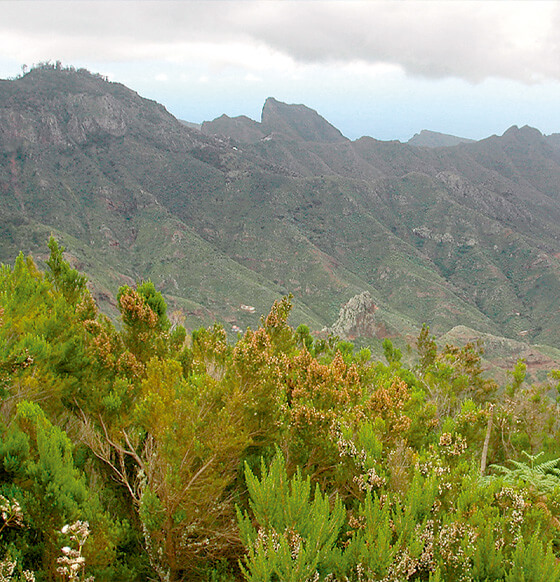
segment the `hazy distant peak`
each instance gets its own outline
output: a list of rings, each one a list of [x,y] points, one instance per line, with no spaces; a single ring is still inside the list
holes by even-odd
[[[521,127],[514,125],[505,132],[501,138],[504,144],[507,144],[511,147],[525,148],[530,147],[536,147],[541,145],[547,143],[546,139],[538,129],[526,125]]]
[[[455,146],[464,143],[471,143],[475,141],[471,139],[459,137],[454,135],[437,132],[423,129],[420,133],[415,134],[407,143],[410,145],[417,147],[428,147],[432,148],[439,147],[446,147]]]
[[[302,104],[286,104],[269,97],[265,102],[262,112],[262,127],[268,132],[277,132],[293,138],[311,142],[341,142],[347,140],[340,131],[328,122],[314,110]]]
[[[542,138],[543,134],[537,129],[527,125],[525,125],[520,128],[516,125],[514,125],[504,132],[503,137],[512,137],[510,136],[529,138],[531,137],[536,138]]]

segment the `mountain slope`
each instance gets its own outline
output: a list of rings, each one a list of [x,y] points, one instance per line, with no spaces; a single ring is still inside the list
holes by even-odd
[[[178,121],[161,106],[86,71],[59,70],[42,67],[17,80],[0,82],[0,260],[11,262],[18,249],[43,255],[46,234],[56,231],[75,256],[75,261],[91,274],[100,300],[122,283],[150,277],[173,304],[187,313],[190,326],[217,318],[234,326],[254,326],[276,297],[292,291],[295,297],[294,323],[306,322],[316,329],[332,325],[340,309],[351,297],[367,291],[378,308],[376,315],[387,335],[414,334],[424,321],[438,334],[462,324],[480,332],[560,346],[560,314],[556,299],[560,290],[560,150],[554,141],[529,128],[512,128],[503,136],[447,148],[432,149],[365,138],[351,142],[312,109],[267,99],[261,122],[225,116],[203,124],[201,132]],[[256,306],[255,314],[240,308],[241,304]]]

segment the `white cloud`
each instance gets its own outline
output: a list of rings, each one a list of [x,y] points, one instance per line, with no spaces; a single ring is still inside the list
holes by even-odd
[[[67,62],[95,57],[96,61],[113,62],[131,60],[162,59],[178,63],[198,59],[212,67],[241,67],[251,72],[272,67],[282,71],[299,63],[335,63],[342,65],[358,61],[370,65],[384,64],[400,67],[409,74],[431,78],[456,77],[477,82],[490,77],[510,78],[528,82],[549,78],[560,78],[560,57],[557,36],[560,15],[559,2],[515,2],[498,0],[482,2],[448,1],[308,1],[302,0],[153,2],[47,1],[3,1],[0,28],[0,47],[4,55],[25,62],[59,58]]]
[[[244,77],[244,80],[248,82],[260,82],[262,79],[259,77],[251,73],[247,73]]]

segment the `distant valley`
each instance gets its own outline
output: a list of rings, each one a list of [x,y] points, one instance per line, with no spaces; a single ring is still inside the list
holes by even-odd
[[[367,136],[351,142],[316,112],[303,105],[288,105],[271,98],[265,102],[260,123],[245,117],[220,117],[199,127],[175,119],[163,106],[90,72],[41,67],[16,80],[0,80],[0,261],[11,264],[20,250],[42,260],[47,256],[46,241],[51,232],[60,238],[72,263],[90,276],[93,294],[106,312],[116,315],[112,299],[118,286],[150,278],[164,294],[172,311],[191,328],[221,320],[229,333],[255,326],[276,299],[291,292],[294,296],[293,324],[306,323],[315,332],[333,327],[344,304],[366,292],[368,298],[345,331],[351,340],[379,342],[384,336],[411,342],[425,321],[435,335],[458,339],[484,335],[501,355],[500,366],[508,367],[516,357],[526,357],[537,371],[560,361],[560,135],[543,136],[536,128],[514,126],[503,134],[475,142],[424,130],[407,143],[378,141]]]

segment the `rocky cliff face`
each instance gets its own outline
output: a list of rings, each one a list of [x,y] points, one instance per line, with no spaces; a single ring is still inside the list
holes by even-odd
[[[372,338],[377,336],[377,330],[380,324],[376,319],[375,313],[378,308],[374,303],[370,293],[366,291],[351,298],[340,310],[338,318],[329,331],[333,334],[346,339],[354,339],[358,337]]]

